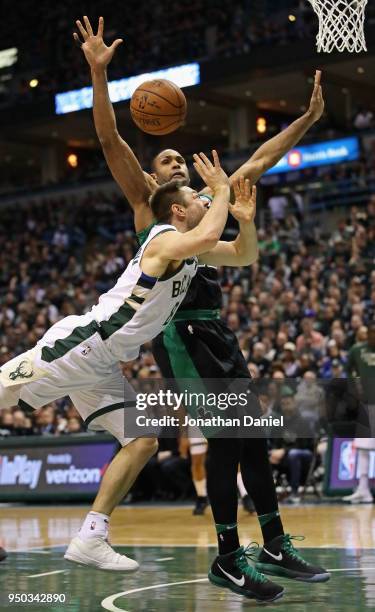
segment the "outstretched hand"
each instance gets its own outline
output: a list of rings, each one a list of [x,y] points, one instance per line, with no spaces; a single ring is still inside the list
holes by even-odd
[[[228,177],[220,165],[219,157],[215,149],[212,151],[213,159],[213,164],[205,154],[201,152],[199,155],[195,154],[193,155],[194,159],[194,167],[207,186],[211,188],[214,191],[223,186],[229,186],[229,181]]]
[[[324,101],[322,92],[321,81],[321,70],[316,70],[314,83],[314,87],[309,107],[308,112],[311,116],[314,122],[318,121],[322,115],[324,110]]]
[[[236,220],[241,223],[249,223],[253,222],[256,214],[256,185],[251,186],[249,178],[245,180],[242,175],[233,185],[233,188],[235,196],[235,203],[229,205],[229,211]]]
[[[116,49],[123,41],[122,39],[116,39],[109,47],[105,44],[103,39],[104,21],[103,17],[99,17],[98,29],[96,34],[94,34],[89,20],[87,16],[83,16],[84,26],[80,20],[75,21],[81,35],[83,42],[75,31],[73,34],[74,40],[81,48],[91,69],[95,69],[100,68],[104,69],[111,61]]]

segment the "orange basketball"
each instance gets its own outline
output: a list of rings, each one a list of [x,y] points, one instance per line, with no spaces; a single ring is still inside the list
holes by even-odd
[[[136,90],[131,97],[130,108],[132,118],[138,127],[143,131],[149,134],[158,135],[163,135],[171,133],[183,125],[186,115],[187,106],[186,99],[180,88],[169,80],[161,79],[143,82]]]

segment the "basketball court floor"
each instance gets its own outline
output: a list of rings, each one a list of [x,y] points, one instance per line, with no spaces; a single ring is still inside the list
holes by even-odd
[[[6,505],[0,507],[0,536],[10,555],[0,566],[0,610],[47,610],[58,612],[128,611],[167,612],[216,612],[248,610],[258,606],[253,600],[246,600],[231,592],[212,586],[207,579],[207,569],[216,552],[215,537],[209,510],[204,517],[192,516],[190,507],[163,506],[121,507],[114,512],[110,533],[111,541],[118,550],[136,558],[142,567],[137,573],[105,572],[67,562],[62,558],[66,546],[79,527],[87,508],[83,506],[34,507],[14,507]],[[263,605],[281,612],[336,612],[375,610],[375,507],[371,505],[351,507],[337,504],[306,505],[297,507],[281,506],[286,531],[294,535],[306,535],[304,542],[296,542],[310,560],[329,568],[333,576],[328,583],[313,585],[278,579],[286,588],[285,596],[277,602]],[[66,596],[65,603],[9,604],[8,593],[52,593]],[[241,542],[246,545],[251,541],[261,542],[257,519],[239,510]]]

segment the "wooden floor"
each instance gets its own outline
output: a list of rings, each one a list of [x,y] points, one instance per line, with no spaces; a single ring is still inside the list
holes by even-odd
[[[7,559],[0,564],[0,611],[17,612],[29,610],[56,612],[199,612],[245,612],[257,607],[255,602],[208,582],[207,572],[216,553],[216,541],[210,513],[202,517],[192,516],[192,508],[171,506],[121,507],[114,512],[110,533],[111,541],[119,552],[137,559],[141,569],[135,573],[107,572],[65,561],[63,555],[70,538],[76,534],[89,507],[82,506],[16,507],[0,505],[0,540],[9,552]],[[328,504],[281,508],[285,530],[294,535],[306,535],[306,540],[296,543],[303,556],[311,562],[326,567],[332,574],[330,582],[313,585],[281,578],[275,580],[285,588],[284,598],[266,608],[283,612],[369,612],[375,610],[375,509],[373,505],[356,507]],[[244,513],[241,508],[239,516],[241,542],[245,545],[254,540],[262,543],[257,518]],[[40,593],[65,599],[52,604],[16,604],[9,599],[16,593],[23,596],[39,597]]]
[[[114,544],[127,546],[146,545],[184,545],[203,546],[214,545],[216,541],[211,512],[207,509],[205,517],[193,516],[191,506],[179,507],[172,506],[124,506],[117,508],[111,519],[110,538]],[[327,504],[329,505],[305,505],[297,507],[281,506],[281,512],[285,531],[294,534],[302,534],[306,536],[303,546],[312,547],[328,546],[354,548],[375,548],[375,509],[373,505],[352,506]],[[89,508],[84,506],[52,506],[14,507],[5,505],[0,507],[0,539],[5,547],[13,551],[42,546],[65,545],[78,530],[82,520]],[[241,541],[246,542],[253,540],[261,542],[261,535],[256,517],[239,509],[239,526]]]

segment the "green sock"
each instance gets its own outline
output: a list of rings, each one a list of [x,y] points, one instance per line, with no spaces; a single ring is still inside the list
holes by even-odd
[[[281,521],[279,509],[273,512],[261,515],[257,515],[262,532],[264,543],[266,543],[279,536],[284,534],[283,526]]]

